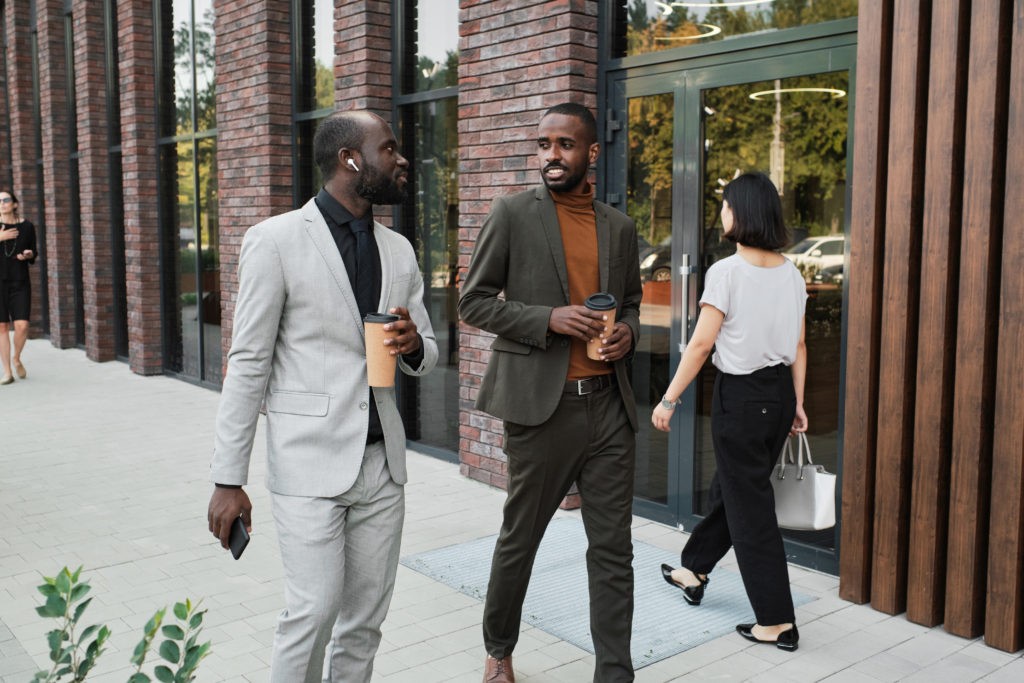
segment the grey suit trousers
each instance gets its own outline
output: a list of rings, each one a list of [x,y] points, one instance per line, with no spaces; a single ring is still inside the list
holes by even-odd
[[[383,442],[366,447],[360,473],[350,490],[333,498],[306,497],[271,494],[285,575],[285,608],[278,620],[271,671],[271,683],[352,683],[369,682],[381,636],[380,628],[390,604],[397,568],[405,506],[404,488],[391,480]]]

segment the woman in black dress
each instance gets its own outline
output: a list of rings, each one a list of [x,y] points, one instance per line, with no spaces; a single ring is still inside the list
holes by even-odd
[[[20,218],[17,198],[12,191],[0,190],[0,363],[2,370],[0,386],[14,382],[14,374],[24,380],[28,374],[21,360],[21,354],[28,335],[31,306],[31,290],[28,265],[34,262],[37,256],[36,235],[33,224]],[[12,322],[14,329],[13,355],[10,332]]]

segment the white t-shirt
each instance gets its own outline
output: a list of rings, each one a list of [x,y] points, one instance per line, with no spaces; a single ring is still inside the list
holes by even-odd
[[[796,266],[788,259],[775,267],[760,267],[749,263],[738,253],[714,263],[706,273],[704,291],[699,304],[713,306],[725,315],[715,346],[712,362],[721,371],[736,375],[748,375],[762,368],[782,363],[790,366],[795,360],[807,298],[805,281]]]

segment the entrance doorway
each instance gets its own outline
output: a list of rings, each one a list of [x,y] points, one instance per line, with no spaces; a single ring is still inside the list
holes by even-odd
[[[605,196],[608,202],[632,217],[637,225],[644,296],[641,307],[641,335],[633,365],[633,383],[641,425],[638,442],[635,510],[643,516],[690,529],[707,510],[709,487],[715,468],[710,431],[710,399],[716,371],[710,361],[683,395],[669,434],[658,432],[648,423],[652,407],[662,397],[698,315],[705,271],[716,261],[736,251],[723,237],[719,215],[722,187],[742,171],[767,172],[780,190],[786,222],[794,235],[786,254],[804,274],[808,293],[806,325],[808,365],[805,405],[809,418],[809,437],[815,462],[841,475],[842,397],[848,213],[848,181],[851,171],[855,34],[747,53],[734,51],[715,59],[686,60],[608,72],[605,84]],[[827,571],[837,570],[838,527],[821,532],[784,532],[792,561]]]

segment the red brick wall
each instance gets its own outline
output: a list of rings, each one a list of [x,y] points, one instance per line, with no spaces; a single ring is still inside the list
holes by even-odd
[[[86,353],[91,360],[104,361],[115,359],[114,338],[115,309],[114,302],[112,241],[110,219],[109,145],[107,118],[104,24],[104,13],[96,10],[96,0],[75,0],[72,9],[74,29],[74,53],[79,161],[84,308]]]
[[[157,135],[153,8],[150,0],[118,0],[118,44],[121,98],[121,121],[128,322],[130,366],[133,372],[145,375],[163,373],[160,267],[156,141]]]
[[[292,209],[292,136],[291,123],[290,24],[289,3],[267,0],[241,3],[230,0],[219,0],[215,3],[217,140],[221,275],[222,341],[225,358],[230,347],[233,314],[237,290],[237,265],[242,238],[249,227],[273,215]]]
[[[73,207],[69,190],[72,186],[69,159],[69,122],[66,83],[67,78],[63,5],[62,0],[37,0],[37,29],[39,49],[39,73],[40,107],[45,124],[42,128],[43,200],[45,207],[47,274],[49,295],[50,341],[60,349],[76,345],[75,294],[75,277],[72,258],[75,247],[69,225]]]
[[[509,11],[510,3],[500,0],[462,0],[460,7],[459,117],[460,221],[460,282],[464,277],[476,239],[494,197],[521,191],[540,182],[534,138],[539,117],[552,105],[571,100],[595,109],[597,65],[597,3],[593,0],[555,0]],[[488,358],[491,336],[462,323],[460,338],[460,462],[463,475],[503,488],[507,487],[507,463],[502,447],[502,422],[472,409]]]
[[[36,162],[38,141],[33,117],[32,62],[30,35],[31,20],[28,3],[6,3],[4,10],[4,30],[7,44],[6,63],[6,76],[7,112],[10,127],[11,175],[13,179],[13,190],[20,198],[19,209],[22,216],[34,223],[40,236],[40,247],[44,244],[44,218],[41,214],[41,193],[37,181]],[[42,284],[44,280],[42,273],[46,263],[45,253],[41,253],[34,267],[30,269],[33,290],[32,321],[34,330],[38,332],[44,312],[42,304],[45,299]]]
[[[338,110],[367,109],[390,121],[392,104],[391,65],[391,0],[336,0],[336,26],[337,36],[335,66],[335,101]]]

